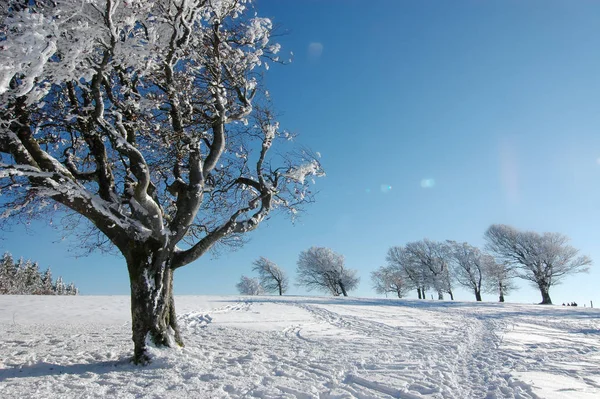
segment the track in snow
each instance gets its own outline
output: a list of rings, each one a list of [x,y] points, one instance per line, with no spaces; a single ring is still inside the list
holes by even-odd
[[[186,347],[180,350],[154,350],[155,362],[147,368],[134,367],[126,361],[131,352],[130,326],[126,312],[104,324],[94,324],[95,316],[77,323],[83,309],[75,308],[70,323],[41,319],[44,323],[36,323],[35,308],[19,312],[21,323],[0,323],[0,397],[64,398],[139,398],[349,398],[553,398],[529,379],[542,374],[551,378],[563,378],[570,397],[585,398],[600,395],[600,352],[598,312],[563,312],[559,309],[457,303],[316,298],[218,298],[209,304],[178,300],[179,318]],[[8,308],[0,299],[0,320],[9,320],[1,311]],[[68,316],[70,308],[63,304],[60,310]]]

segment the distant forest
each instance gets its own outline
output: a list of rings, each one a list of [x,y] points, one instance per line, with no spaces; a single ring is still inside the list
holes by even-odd
[[[0,261],[0,295],[77,295],[79,292],[78,288],[72,283],[66,284],[60,276],[54,281],[49,267],[44,272],[40,271],[38,263],[20,258],[16,263],[9,252],[5,252]]]

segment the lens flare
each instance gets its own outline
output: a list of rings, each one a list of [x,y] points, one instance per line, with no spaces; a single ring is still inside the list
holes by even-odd
[[[425,178],[427,179],[422,179],[420,184],[422,188],[429,189],[429,188],[433,188],[435,185],[435,180],[432,178]]]
[[[380,189],[382,193],[387,193],[391,191],[392,190],[392,186],[387,184],[381,184]]]

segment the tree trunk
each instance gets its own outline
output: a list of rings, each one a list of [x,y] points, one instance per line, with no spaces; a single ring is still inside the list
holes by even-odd
[[[444,300],[444,296],[442,291],[438,291],[438,300]]]
[[[499,302],[504,302],[504,288],[502,283],[500,280],[499,285]]]
[[[545,286],[540,286],[540,290],[542,297],[542,302],[539,304],[552,304],[551,297],[550,299],[549,292],[549,288]]]
[[[417,288],[418,294],[418,299],[423,299],[421,293],[421,288]]]
[[[451,300],[454,300],[454,298],[452,290],[448,291],[448,292],[450,296]]]
[[[347,297],[348,296],[344,285],[340,280],[339,285],[339,286],[344,297]]]
[[[279,295],[281,296],[283,295],[282,286],[281,284],[278,285]]]
[[[184,346],[177,323],[173,295],[173,271],[170,267],[171,255],[166,249],[161,251],[153,251],[145,247],[130,252],[126,255],[130,277],[132,324],[132,339],[134,343],[134,353],[133,362],[137,364],[147,364],[151,360],[147,352],[147,344],[152,344],[158,347],[165,347]]]
[[[481,293],[480,290],[475,289],[476,302],[477,301],[482,301]]]

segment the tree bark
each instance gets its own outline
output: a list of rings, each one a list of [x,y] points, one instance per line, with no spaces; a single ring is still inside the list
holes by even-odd
[[[499,302],[504,302],[504,288],[502,283],[500,280],[499,285]]]
[[[339,286],[344,297],[347,297],[348,296],[344,285],[340,280],[339,285]]]
[[[158,347],[165,347],[184,346],[177,323],[173,294],[173,271],[170,267],[171,255],[168,250],[152,250],[146,246],[131,251],[126,255],[130,279],[132,323],[132,339],[134,343],[134,351],[133,362],[137,364],[147,364],[151,360],[147,352],[147,345],[152,344]]]
[[[479,302],[482,301],[482,299],[481,292],[479,290],[475,289],[476,302],[477,301]]]
[[[450,296],[451,300],[454,300],[453,292],[451,290],[449,291],[448,292]]]
[[[552,304],[552,302],[549,293],[549,288],[545,286],[540,286],[540,290],[542,297],[542,302],[539,304]]]
[[[421,288],[417,288],[418,294],[418,299],[423,299],[421,293]]]
[[[444,300],[444,296],[442,291],[438,291],[438,300]]]

